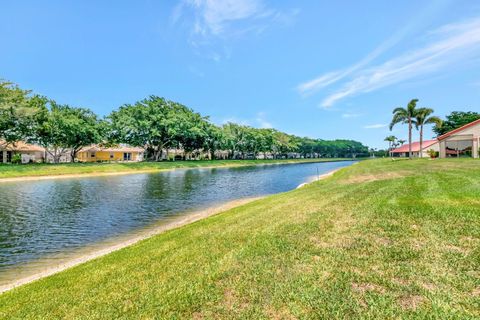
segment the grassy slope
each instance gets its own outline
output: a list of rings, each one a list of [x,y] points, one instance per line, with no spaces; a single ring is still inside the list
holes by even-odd
[[[101,173],[124,172],[147,171],[158,171],[179,168],[188,168],[207,167],[214,166],[218,167],[225,166],[237,166],[262,164],[285,163],[308,162],[325,162],[334,161],[349,160],[351,159],[324,158],[320,159],[299,159],[277,160],[225,160],[203,161],[187,161],[165,162],[146,162],[124,163],[78,163],[56,164],[36,164],[22,165],[0,164],[0,179],[5,178],[40,176],[62,175],[75,174],[90,174]]]
[[[464,319],[480,317],[480,162],[473,160],[399,161],[378,160],[363,162],[336,173],[333,177],[294,191],[269,197],[152,238],[133,246],[50,277],[0,295],[0,317],[29,318],[195,318],[451,318]]]

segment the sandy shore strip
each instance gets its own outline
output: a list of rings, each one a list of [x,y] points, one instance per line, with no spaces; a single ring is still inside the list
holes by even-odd
[[[37,181],[57,179],[82,178],[95,177],[110,176],[114,176],[136,174],[153,173],[172,170],[176,170],[177,168],[167,169],[157,169],[139,170],[135,170],[115,172],[99,172],[89,173],[67,174],[50,175],[32,176],[24,176],[8,178],[0,178],[0,183],[9,182]]]
[[[119,242],[114,245],[110,245],[100,249],[96,249],[80,256],[63,262],[54,266],[51,266],[28,276],[14,280],[10,283],[0,286],[0,293],[10,290],[14,288],[54,274],[96,258],[100,257],[137,243],[141,241],[169,230],[177,228],[231,209],[251,202],[265,197],[251,197],[227,202],[217,206],[193,212],[177,218],[170,222],[151,227]]]

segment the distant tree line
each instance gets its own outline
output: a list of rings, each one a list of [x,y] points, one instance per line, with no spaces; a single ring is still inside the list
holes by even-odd
[[[69,152],[73,161],[81,147],[93,144],[114,145],[123,143],[145,148],[148,159],[157,161],[171,156],[166,153],[173,149],[183,150],[183,156],[187,159],[196,159],[206,155],[211,159],[218,157],[232,159],[263,158],[277,158],[300,157],[310,158],[323,157],[346,157],[369,156],[370,149],[359,142],[351,140],[328,140],[314,139],[287,134],[274,129],[255,128],[248,126],[232,123],[216,126],[206,117],[179,103],[155,96],[151,96],[135,103],[122,105],[105,118],[101,118],[87,108],[79,108],[61,104],[42,96],[33,94],[9,82],[0,81],[0,143],[11,144],[21,140],[42,145],[57,163],[63,153]]]

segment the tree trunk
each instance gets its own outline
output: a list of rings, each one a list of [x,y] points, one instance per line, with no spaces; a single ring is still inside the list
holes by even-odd
[[[78,150],[74,148],[72,148],[71,155],[71,162],[74,163],[75,161],[75,160]]]
[[[159,146],[155,149],[154,147],[154,160],[158,162],[161,157],[163,153],[163,146]]]
[[[412,157],[412,121],[410,117],[408,120],[409,129],[408,127],[409,133],[409,158],[411,161]]]
[[[423,156],[423,125],[421,125],[420,128],[420,140],[419,144],[420,142],[419,158],[422,158]]]

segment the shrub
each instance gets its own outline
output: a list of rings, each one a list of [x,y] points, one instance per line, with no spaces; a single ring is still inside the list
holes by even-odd
[[[430,157],[431,158],[433,159],[437,157],[438,155],[436,151],[432,149],[428,150],[427,152]]]
[[[14,154],[12,157],[11,162],[14,164],[20,164],[22,162],[22,158],[20,154]]]

